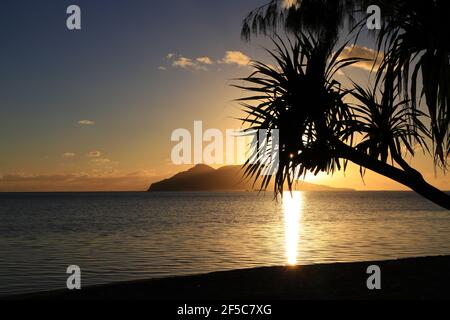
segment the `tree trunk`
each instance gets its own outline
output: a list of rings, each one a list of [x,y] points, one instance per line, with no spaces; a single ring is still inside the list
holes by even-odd
[[[440,206],[449,210],[450,210],[450,196],[444,192],[427,183],[421,174],[414,170],[416,172],[408,172],[392,166],[386,163],[373,158],[361,152],[356,151],[355,149],[341,142],[337,147],[336,151],[339,157],[346,159],[360,166],[364,167],[377,173],[387,177],[408,187],[422,196]]]

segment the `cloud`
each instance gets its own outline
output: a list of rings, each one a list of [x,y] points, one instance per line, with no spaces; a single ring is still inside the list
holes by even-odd
[[[363,46],[353,45],[355,46],[349,46],[345,47],[338,59],[355,58],[355,57],[360,58],[366,59],[369,61],[364,61],[358,62],[352,65],[352,67],[362,69],[368,71],[372,70],[377,71],[380,66],[381,60],[384,56],[380,53],[377,58],[377,51]],[[375,58],[377,60],[374,65]]]
[[[88,153],[88,157],[93,158],[97,158],[101,156],[102,155],[100,151],[91,151]]]
[[[198,62],[203,64],[210,65],[214,64],[214,63],[209,57],[205,56],[203,57],[199,57],[195,60]]]
[[[10,174],[6,174],[0,177],[0,182],[4,183],[7,182],[11,183],[12,182],[26,182],[33,181],[38,182],[42,180],[53,181],[58,181],[65,180],[69,179],[73,177],[73,175],[30,175],[22,173],[14,173]]]
[[[182,56],[173,61],[172,65],[176,67],[179,67],[187,69],[187,68],[194,67],[196,64],[191,60],[193,59],[186,58]]]
[[[172,63],[172,67],[177,67],[185,69],[207,71],[207,69],[202,63],[197,60],[195,60],[181,56],[175,59]]]
[[[208,67],[217,64],[221,64],[234,65],[240,67],[244,66],[248,66],[251,61],[250,57],[240,51],[226,51],[224,57],[220,60],[215,60],[207,56],[202,56],[195,58],[190,58],[180,55],[171,54],[166,55],[166,59],[170,62],[171,66],[175,68],[180,68],[188,70],[195,70],[208,71]],[[168,68],[164,66],[161,66],[157,69],[161,70],[165,70]]]
[[[248,66],[251,60],[249,57],[240,51],[226,51],[224,58],[220,61],[222,63],[231,65],[244,66]]]
[[[6,174],[0,177],[0,192],[33,192],[37,191],[41,192],[62,191],[142,191],[147,189],[150,184],[161,179],[163,177],[157,177],[154,173],[142,171],[126,174],[122,174],[117,172],[105,173],[94,173],[64,174],[47,175],[16,173]]]
[[[75,157],[76,154],[72,152],[65,152],[67,153],[63,153],[62,156],[62,157],[67,158]]]
[[[87,125],[85,126],[91,125],[95,125],[95,121],[89,120],[82,120],[78,121],[78,124],[83,125]]]
[[[96,163],[100,164],[104,164],[112,162],[111,161],[110,159],[104,158],[95,158],[90,161]]]

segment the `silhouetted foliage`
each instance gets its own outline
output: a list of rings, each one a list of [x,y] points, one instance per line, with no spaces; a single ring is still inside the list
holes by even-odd
[[[425,98],[425,103],[431,122],[431,132],[434,144],[434,154],[436,162],[445,169],[447,165],[447,158],[450,153],[450,28],[448,24],[449,3],[444,0],[404,0],[394,2],[380,1],[382,6],[388,8],[386,19],[378,36],[378,50],[385,50],[385,57],[378,72],[378,80],[384,79],[384,72],[391,68],[398,85],[398,92],[404,94],[405,99],[411,99],[411,108],[418,109],[417,97]],[[420,76],[422,79],[420,86]]]
[[[302,34],[297,36],[294,43],[290,42],[286,45],[281,39],[274,41],[277,48],[274,52],[268,51],[277,62],[278,68],[259,62],[254,62],[253,67],[257,70],[251,75],[243,80],[249,85],[236,87],[254,92],[255,95],[240,99],[248,115],[243,121],[249,124],[252,130],[266,129],[269,135],[273,129],[281,129],[279,138],[280,148],[279,168],[275,176],[277,191],[281,192],[285,181],[291,187],[293,182],[308,171],[316,173],[323,172],[331,173],[342,167],[341,160],[336,155],[327,137],[333,136],[338,137],[342,136],[347,123],[351,121],[352,115],[351,108],[343,102],[343,97],[348,94],[349,90],[342,90],[339,83],[332,78],[339,69],[361,60],[357,58],[337,60],[345,45],[340,49],[328,60],[327,48],[322,47],[316,39]],[[272,166],[271,159],[265,154],[261,154],[256,164],[247,163],[246,174],[252,177],[259,176],[265,166]],[[265,188],[270,181],[269,175],[262,187]],[[257,105],[248,104],[247,101],[260,101]],[[351,134],[343,140],[352,139]]]
[[[278,171],[275,176],[275,193],[281,193],[286,183],[290,190],[294,182],[310,171],[316,175],[320,172],[331,173],[345,168],[348,160],[360,166],[362,176],[366,168],[386,176],[409,187],[437,204],[450,209],[449,196],[425,182],[421,174],[410,166],[403,157],[407,155],[414,156],[416,145],[424,152],[432,152],[436,162],[445,170],[450,149],[449,115],[450,83],[449,51],[450,31],[444,24],[444,1],[437,0],[419,1],[372,1],[382,7],[386,15],[382,29],[377,36],[378,51],[382,52],[379,70],[373,69],[376,80],[373,88],[364,88],[356,83],[350,88],[345,88],[333,77],[339,70],[358,62],[359,58],[339,59],[346,45],[336,48],[345,18],[356,26],[347,37],[357,38],[365,21],[355,19],[369,1],[343,0],[304,0],[287,9],[283,7],[280,0],[272,0],[265,6],[259,8],[249,14],[244,21],[242,35],[249,40],[251,34],[275,34],[280,27],[288,31],[287,41],[276,36],[274,42],[276,49],[269,52],[278,65],[274,66],[254,61],[255,72],[243,80],[247,85],[236,86],[254,94],[239,100],[243,105],[248,116],[243,120],[248,126],[248,130],[266,129],[269,137],[273,129],[280,129],[280,151]],[[263,153],[256,164],[246,163],[246,175],[255,178],[266,168],[274,165],[272,158]],[[261,187],[266,188],[272,177],[266,176]],[[346,96],[352,96],[358,103],[348,104]],[[418,98],[424,97],[426,108],[421,108]],[[419,76],[423,77],[423,84],[419,85]],[[428,147],[429,140],[433,142],[433,148]]]

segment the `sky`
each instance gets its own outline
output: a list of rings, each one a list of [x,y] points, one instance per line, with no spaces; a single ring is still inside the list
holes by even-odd
[[[122,0],[46,0],[41,1],[5,0],[0,5],[0,164],[0,191],[94,191],[145,190],[150,183],[190,167],[176,165],[171,162],[172,132],[179,128],[193,129],[194,120],[203,121],[204,128],[216,128],[222,131],[240,128],[241,123],[233,118],[241,116],[240,107],[234,100],[246,94],[231,86],[233,79],[249,75],[252,71],[248,64],[250,59],[260,59],[271,63],[263,48],[271,45],[265,38],[257,38],[249,43],[240,38],[241,21],[249,11],[263,4],[266,0],[230,0],[226,1],[192,0],[153,1],[137,0],[128,1]],[[306,178],[311,182],[363,190],[404,189],[401,185],[369,172],[363,182],[359,175],[359,168],[351,166],[345,175],[340,173],[332,177],[323,176]],[[429,182],[443,189],[450,189],[449,178],[441,174],[436,176],[432,163],[423,155],[413,161]],[[68,30],[66,26],[66,8],[74,3],[81,8],[81,30]],[[366,65],[351,68],[339,77],[350,76],[365,82],[369,73]],[[363,38],[359,48],[361,54],[370,53],[369,40]]]

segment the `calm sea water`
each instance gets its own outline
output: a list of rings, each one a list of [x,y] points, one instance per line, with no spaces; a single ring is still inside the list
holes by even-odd
[[[409,192],[376,192],[322,193],[299,193],[285,197],[284,201],[274,201],[272,194],[244,193],[134,193],[0,194],[0,295],[46,290],[65,287],[67,265],[77,265],[82,269],[82,286],[126,280],[190,274],[257,266],[374,260],[416,256],[450,254],[450,213]]]

